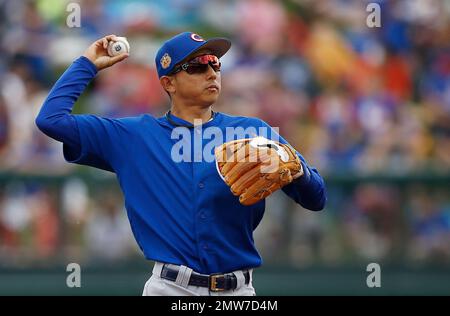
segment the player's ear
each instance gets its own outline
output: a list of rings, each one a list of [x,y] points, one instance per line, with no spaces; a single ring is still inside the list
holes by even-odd
[[[171,76],[163,76],[160,78],[160,82],[164,90],[170,94],[171,94],[175,93],[176,89],[174,83],[174,78]]]

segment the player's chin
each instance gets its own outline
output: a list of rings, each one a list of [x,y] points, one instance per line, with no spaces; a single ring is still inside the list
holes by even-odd
[[[216,102],[220,94],[220,91],[217,89],[206,89],[205,93],[202,95],[202,99],[205,101],[213,103]]]

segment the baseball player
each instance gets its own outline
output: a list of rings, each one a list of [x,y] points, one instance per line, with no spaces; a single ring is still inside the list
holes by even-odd
[[[153,273],[144,286],[143,295],[230,295],[251,296],[256,294],[252,284],[252,271],[263,262],[254,244],[253,232],[261,220],[265,210],[265,197],[280,188],[291,198],[305,208],[315,211],[323,209],[326,199],[324,182],[317,170],[309,166],[301,155],[296,151],[266,123],[256,118],[232,116],[213,111],[212,107],[218,98],[221,90],[221,58],[230,48],[231,42],[224,38],[203,39],[199,34],[184,32],[166,41],[157,53],[155,61],[161,85],[171,98],[171,108],[163,117],[154,117],[146,113],[136,117],[113,119],[86,114],[74,116],[71,111],[78,98],[98,72],[127,58],[127,52],[111,58],[107,53],[108,42],[117,40],[116,35],[109,35],[94,42],[81,57],[75,60],[55,84],[44,103],[36,121],[37,127],[47,135],[63,143],[63,155],[68,162],[95,167],[115,173],[124,195],[128,218],[135,238],[146,259],[154,261]],[[212,136],[200,135],[209,128],[217,135],[227,135],[228,130],[256,130],[256,135],[235,135],[227,139],[215,140],[215,146],[211,146]],[[269,169],[263,172],[261,165],[276,161]],[[211,154],[214,159],[203,159],[198,153]],[[265,130],[270,130],[270,135],[260,135]]]

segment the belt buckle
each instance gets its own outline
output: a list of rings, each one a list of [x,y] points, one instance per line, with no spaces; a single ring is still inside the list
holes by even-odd
[[[209,280],[210,282],[209,287],[211,291],[216,292],[220,292],[225,290],[226,289],[217,287],[217,279],[220,277],[225,278],[225,275],[223,274],[213,274],[209,276]]]

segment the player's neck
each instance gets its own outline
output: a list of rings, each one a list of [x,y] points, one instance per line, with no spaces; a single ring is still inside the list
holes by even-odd
[[[182,108],[172,105],[171,110],[171,114],[175,116],[193,124],[198,122],[198,120],[201,120],[201,123],[205,123],[209,121],[211,119],[212,115],[212,111],[211,106],[204,108],[206,107],[199,107],[193,106]]]

